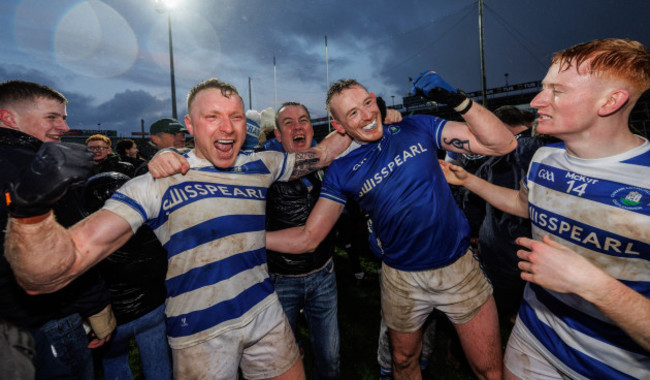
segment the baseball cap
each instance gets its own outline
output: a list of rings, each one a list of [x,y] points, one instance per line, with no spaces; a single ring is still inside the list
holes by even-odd
[[[161,132],[172,133],[183,132],[187,132],[187,130],[180,122],[175,119],[171,118],[165,118],[155,121],[150,127],[150,134],[154,135]]]

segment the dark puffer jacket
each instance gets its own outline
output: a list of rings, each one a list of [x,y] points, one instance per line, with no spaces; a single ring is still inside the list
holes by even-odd
[[[319,198],[322,180],[322,172],[318,171],[296,180],[288,182],[276,182],[269,189],[267,196],[267,204],[266,209],[267,219],[266,223],[268,231],[278,230],[305,224],[311,211]],[[295,254],[285,254],[267,250],[268,271],[282,275],[298,275],[310,273],[324,266],[333,255],[334,245],[334,233],[330,232],[313,253]]]
[[[96,165],[93,169],[93,174],[108,172],[117,172],[122,173],[130,177],[134,176],[136,168],[134,165],[129,162],[122,160],[120,156],[114,153],[111,153],[102,161]]]
[[[150,227],[145,224],[138,229],[134,235],[123,246],[99,263],[98,267],[106,283],[111,295],[113,309],[118,326],[132,321],[150,312],[164,303],[166,295],[165,279],[168,265],[167,258],[167,253]],[[104,172],[89,178],[86,182],[83,194],[83,202],[86,213],[91,213],[102,207],[105,201],[120,187],[131,178],[126,175],[116,172]]]
[[[164,303],[166,296],[165,278],[168,264],[166,252],[153,232],[146,224],[138,229],[133,237],[124,245],[100,263],[99,267],[111,294],[113,309],[118,325],[122,325],[138,318],[157,308]]]
[[[499,210],[487,203],[485,217],[479,233],[479,247],[488,271],[498,272],[503,276],[509,277],[516,281],[521,281],[518,265],[519,259],[515,253],[521,248],[515,243],[515,239],[522,236],[531,237],[531,227],[530,220],[517,217]],[[479,177],[493,184],[511,189],[519,190],[522,182],[526,177],[530,161],[539,147],[546,145],[547,141],[541,138],[531,137],[531,130],[526,130],[517,135],[518,145],[514,151],[502,156],[491,157],[474,173]]]

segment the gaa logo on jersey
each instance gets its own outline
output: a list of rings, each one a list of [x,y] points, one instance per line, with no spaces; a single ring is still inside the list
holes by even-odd
[[[619,207],[630,210],[635,210],[650,209],[650,190],[636,187],[623,187],[613,192],[610,196],[612,199],[613,203]]]
[[[554,182],[554,174],[552,171],[545,169],[540,169],[538,172],[538,177],[547,181]]]
[[[397,126],[396,125],[392,125],[388,128],[391,134],[395,134],[399,133],[401,129]]]

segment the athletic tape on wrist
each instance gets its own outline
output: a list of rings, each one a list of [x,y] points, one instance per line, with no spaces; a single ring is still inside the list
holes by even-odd
[[[462,115],[464,115],[471,107],[473,103],[473,102],[470,98],[466,98],[462,103],[455,107],[454,108],[455,111]]]

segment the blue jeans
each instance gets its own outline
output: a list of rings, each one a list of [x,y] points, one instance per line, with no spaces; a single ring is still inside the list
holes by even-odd
[[[94,379],[93,357],[90,350],[87,346],[89,341],[83,326],[81,316],[76,313],[60,319],[49,321],[38,329],[32,332],[35,341],[36,349],[35,365],[36,369],[36,379]]]
[[[129,344],[131,338],[135,337],[141,359],[143,372],[146,379],[172,379],[172,374],[170,350],[167,342],[164,309],[164,304],[135,320],[124,324],[118,325],[110,341],[106,343],[106,349],[102,355],[105,379],[118,379],[122,380],[133,379],[128,360]]]
[[[340,375],[340,344],[337,314],[337,297],[336,280],[333,259],[328,264],[318,272],[302,277],[293,277],[283,276],[271,273],[270,277],[273,282],[283,308],[295,335],[300,312],[302,308],[308,325],[315,369],[315,379],[338,379]]]

